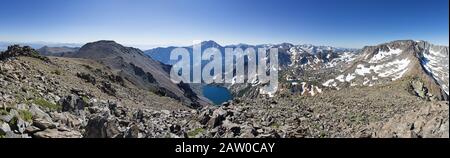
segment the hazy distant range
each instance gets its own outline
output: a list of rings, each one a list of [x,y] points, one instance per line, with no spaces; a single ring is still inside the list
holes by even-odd
[[[38,49],[44,47],[42,46],[55,47],[63,47],[63,46],[67,47],[71,47],[75,48],[76,47],[80,47],[84,45],[86,43],[61,43],[43,42],[10,42],[0,41],[0,51],[6,50],[8,46],[15,44],[18,44],[24,46],[30,46],[35,49]],[[142,50],[146,50],[158,47],[167,46],[165,45],[126,45],[128,46],[138,48]]]

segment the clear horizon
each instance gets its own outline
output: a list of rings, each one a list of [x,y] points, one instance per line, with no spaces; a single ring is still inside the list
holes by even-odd
[[[67,46],[68,47],[80,47],[88,43],[100,41],[101,40],[95,40],[97,41],[92,41],[84,43],[69,43],[47,42],[41,41],[29,42],[7,41],[0,41],[0,51],[1,49],[2,51],[2,46],[1,44],[4,43],[8,44],[8,46],[13,44],[26,45],[36,45],[40,46],[35,48],[37,49],[40,48],[44,46],[53,47]],[[152,45],[126,44],[112,40],[124,46],[137,48],[143,51],[144,51],[160,47],[164,48],[165,47],[172,47],[170,46],[179,47],[184,47],[191,46],[195,43],[194,42],[190,44],[178,44],[169,45],[171,44],[163,45]],[[347,47],[342,47],[330,45],[319,45],[311,43],[293,43],[289,42],[275,43],[263,43],[255,44],[241,43],[227,44],[223,44],[214,40],[212,41],[214,41],[220,45],[223,46],[235,45],[240,44],[256,45],[267,44],[276,44],[289,43],[294,45],[298,45],[309,44],[316,46],[329,46],[337,48],[359,49],[362,49],[364,46],[362,47],[357,48]],[[393,40],[391,41],[387,41],[373,44],[365,45],[366,46],[374,46],[394,41],[398,41],[397,40]],[[429,43],[436,45],[446,46],[448,47],[449,45],[436,44],[431,42]],[[414,39],[397,39],[400,40],[412,40]],[[4,44],[5,48],[3,48],[3,49],[7,49],[5,45]],[[209,41],[207,40],[201,40],[204,41]],[[421,40],[424,41],[426,40]],[[430,41],[425,41],[428,42]]]
[[[229,0],[225,1],[215,0],[195,0],[191,1],[175,0],[168,1],[160,0],[145,1],[141,0],[73,0],[69,1],[49,0],[36,1],[30,0],[5,0],[0,8],[0,41],[28,43],[39,41],[51,43],[70,43],[81,44],[101,40],[113,40],[124,45],[147,49],[159,46],[183,46],[192,45],[192,40],[213,40],[222,45],[226,45],[243,43],[250,44],[275,44],[285,42],[295,44],[308,44],[350,48],[361,48],[368,45],[375,45],[396,40],[424,40],[434,44],[448,46],[449,31],[449,17],[448,0],[369,0],[365,1],[355,0],[309,0],[299,1],[283,0],[279,1],[269,0],[251,1]]]

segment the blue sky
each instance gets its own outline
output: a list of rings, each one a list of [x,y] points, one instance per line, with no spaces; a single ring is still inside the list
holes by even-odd
[[[123,44],[144,46],[165,45],[189,45],[194,40],[214,40],[221,44],[247,43],[252,44],[289,42],[295,44],[310,44],[357,48],[367,45],[372,45],[399,39],[426,40],[436,44],[449,45],[449,0],[443,0],[188,0],[38,0],[0,0],[0,41],[31,42],[37,41],[71,43],[82,43],[105,39],[115,40]]]

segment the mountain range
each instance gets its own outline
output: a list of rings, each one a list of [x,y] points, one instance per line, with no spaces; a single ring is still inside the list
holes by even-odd
[[[448,117],[449,53],[448,46],[437,46],[424,41],[402,40],[356,49],[337,48],[328,46],[294,45],[289,43],[252,45],[242,44],[223,46],[213,41],[202,41],[202,49],[213,47],[222,50],[227,47],[244,49],[250,47],[269,49],[276,48],[279,52],[279,90],[275,93],[263,92],[259,82],[240,84],[214,84],[226,88],[234,98],[216,106],[202,94],[202,87],[211,85],[196,85],[183,83],[175,84],[169,79],[169,71],[174,61],[169,60],[169,54],[175,47],[156,48],[144,51],[106,40],[88,43],[80,47],[43,47],[36,50],[27,46],[11,45],[0,56],[0,137],[14,138],[103,137],[112,138],[215,137],[263,138],[286,137],[448,137],[449,121]],[[187,48],[192,54],[192,46]]]
[[[355,49],[337,48],[329,46],[297,45],[286,43],[272,45],[264,44],[255,46],[243,44],[236,45],[222,46],[213,41],[206,41],[201,44],[207,48],[211,46],[215,47],[224,52],[224,48],[241,48],[245,49],[249,47],[258,48],[277,48],[279,52],[279,58],[282,77],[280,77],[284,82],[281,86],[290,87],[289,91],[297,91],[301,94],[305,94],[314,95],[323,91],[322,89],[331,89],[338,90],[345,87],[356,86],[371,86],[388,83],[407,76],[414,77],[419,79],[426,83],[427,91],[438,99],[448,100],[448,47],[444,46],[436,46],[424,41],[400,40],[374,46],[368,46],[361,49]],[[169,47],[163,48],[161,47],[145,51],[145,54],[156,60],[168,64],[172,64],[175,62],[170,60],[170,53],[175,47]],[[248,85],[244,86],[238,85],[239,88],[232,88],[235,94],[250,94],[250,92],[238,92],[243,89],[250,90],[253,88]],[[187,48],[192,54],[192,46]]]

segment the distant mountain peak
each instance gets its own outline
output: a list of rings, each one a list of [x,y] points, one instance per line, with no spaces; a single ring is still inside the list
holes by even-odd
[[[113,40],[98,40],[100,41],[92,42],[93,43],[102,43],[115,44],[119,44],[117,43]]]
[[[79,47],[70,47],[66,46],[58,47],[44,46],[41,48],[36,50],[38,51],[40,55],[49,56],[70,57],[76,53],[79,49]]]
[[[205,48],[210,48],[212,47],[217,48],[222,47],[221,45],[216,42],[212,40],[209,40],[201,42],[201,46]]]
[[[180,89],[177,84],[171,82],[169,75],[165,70],[167,68],[163,64],[144,55],[142,51],[138,49],[130,47],[126,47],[113,41],[102,40],[84,45],[74,57],[96,60],[113,69],[116,71],[120,71],[122,76],[139,87],[144,87],[155,92],[156,93],[170,97],[181,101],[189,106],[196,107],[206,105],[206,102],[197,98],[196,94],[188,94],[188,90],[185,86],[184,89]]]

